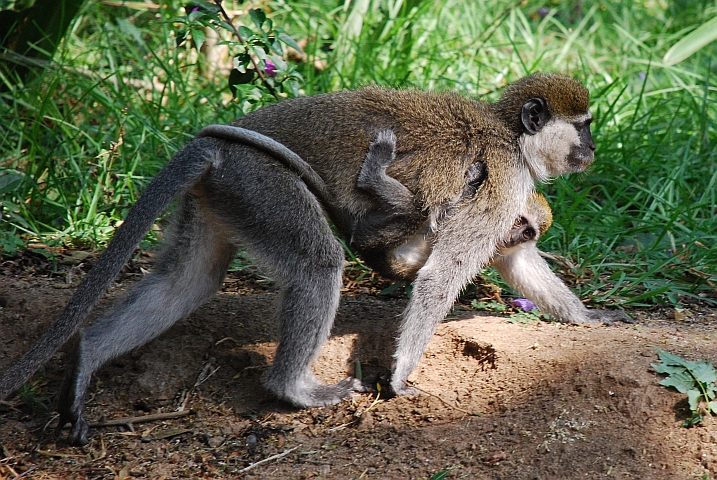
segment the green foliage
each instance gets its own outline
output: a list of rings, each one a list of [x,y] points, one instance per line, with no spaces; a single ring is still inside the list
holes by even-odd
[[[30,408],[34,414],[41,413],[48,413],[52,404],[50,397],[43,393],[40,382],[36,380],[32,380],[24,383],[18,390],[18,396],[21,398],[22,402]]]
[[[656,372],[668,376],[659,383],[666,387],[675,388],[678,392],[687,394],[689,406],[692,413],[691,417],[685,420],[682,426],[689,427],[701,423],[703,419],[702,414],[708,414],[717,413],[717,406],[715,384],[717,373],[711,361],[691,362],[673,354],[668,353],[655,347],[662,364],[651,364]]]
[[[285,61],[282,43],[300,51],[300,47],[282,28],[274,26],[273,21],[267,17],[263,10],[255,8],[248,10],[253,29],[246,25],[235,27],[226,11],[221,7],[221,2],[211,3],[201,0],[194,0],[185,7],[187,15],[171,19],[170,21],[181,26],[177,32],[177,44],[182,46],[190,36],[193,41],[193,45],[198,51],[205,44],[207,28],[214,30],[222,40],[222,44],[228,46],[235,65],[228,77],[228,86],[236,98],[243,90],[237,86],[250,84],[260,80],[260,84],[273,96],[296,97],[303,79],[294,66]]]
[[[504,313],[509,307],[503,303],[493,300],[489,302],[474,300],[471,303],[471,307],[476,310],[483,310],[491,312],[500,313]]]
[[[700,26],[680,40],[668,50],[663,59],[663,62],[668,65],[673,65],[678,63],[687,58],[709,43],[717,39],[717,16]]]
[[[512,313],[507,320],[510,323],[517,324],[525,326],[532,325],[537,325],[541,323],[541,321],[549,321],[550,317],[547,315],[539,313],[537,310],[533,310],[533,311]]]
[[[396,281],[392,283],[392,284],[380,291],[380,295],[390,295],[394,294],[403,288],[404,293],[409,297],[412,295],[412,283],[407,281]]]
[[[445,469],[431,476],[429,480],[442,480],[446,479],[448,475],[452,470],[456,468],[457,467],[452,467]]]
[[[549,315],[540,313],[536,308],[530,311],[520,311],[512,313],[508,316],[507,321],[510,323],[524,325],[536,325],[543,321],[550,321],[551,319]],[[476,310],[486,311],[496,313],[506,313],[510,308],[510,306],[492,299],[489,303],[485,301],[471,300],[471,307]]]

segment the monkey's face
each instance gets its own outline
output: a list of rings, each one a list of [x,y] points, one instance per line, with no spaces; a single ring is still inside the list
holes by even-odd
[[[591,114],[587,112],[585,115],[568,119],[564,119],[556,117],[550,119],[537,131],[533,134],[527,132],[521,136],[520,143],[523,156],[531,173],[536,180],[544,182],[555,176],[582,171],[593,162],[595,147],[590,130]]]
[[[511,248],[530,241],[537,241],[538,231],[530,220],[524,216],[522,216],[516,219],[511,229],[504,240],[498,248]]]
[[[568,166],[572,172],[578,172],[582,171],[590,165],[594,160],[594,154],[596,147],[591,134],[590,125],[592,121],[592,114],[588,114],[570,122],[578,133],[579,143],[572,146],[567,159]]]

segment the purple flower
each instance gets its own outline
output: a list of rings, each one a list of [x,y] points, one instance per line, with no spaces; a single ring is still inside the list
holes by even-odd
[[[192,9],[191,13],[193,13],[199,11],[199,7],[196,7]]]
[[[268,77],[272,77],[272,78],[277,76],[277,71],[276,73],[277,68],[275,64],[269,60],[266,60],[265,63],[264,71]]]
[[[540,8],[538,12],[539,16],[542,18],[546,17],[549,14],[550,10],[546,7],[544,6]]]
[[[639,75],[640,80],[644,81],[646,78],[646,74],[643,72],[639,72],[638,77]]]
[[[531,301],[525,298],[517,298],[519,299],[514,299],[511,303],[513,306],[521,309],[527,312],[537,308],[537,306]]]

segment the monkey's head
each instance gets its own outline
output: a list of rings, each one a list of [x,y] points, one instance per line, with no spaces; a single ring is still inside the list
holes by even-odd
[[[595,144],[589,127],[593,117],[588,109],[589,101],[589,92],[581,83],[571,78],[556,74],[536,74],[524,78],[508,86],[497,105],[498,114],[510,129],[518,136],[524,160],[536,180],[545,181],[552,177],[568,173],[583,171],[594,159]]]
[[[526,211],[523,215],[516,219],[512,227],[499,247],[502,249],[508,249],[532,241],[536,242],[548,229],[552,223],[552,211],[547,201],[543,195],[534,191],[528,199]]]

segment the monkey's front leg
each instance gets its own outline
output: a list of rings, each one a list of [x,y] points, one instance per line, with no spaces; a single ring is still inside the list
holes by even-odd
[[[493,261],[493,265],[502,277],[510,286],[535,303],[539,309],[553,316],[559,321],[564,323],[587,324],[597,324],[602,323],[610,325],[617,321],[632,323],[632,319],[621,310],[607,310],[587,309],[576,295],[559,279],[540,255],[535,242],[529,242],[509,249],[502,250]]]
[[[460,251],[455,251],[445,245],[437,244],[423,268],[419,270],[417,278],[413,285],[412,296],[406,309],[400,329],[391,381],[392,390],[397,395],[406,395],[415,394],[416,390],[406,384],[407,378],[420,361],[437,327],[451,308],[461,289],[485,263],[485,259],[490,258],[495,240],[487,238],[474,249],[464,244]]]

